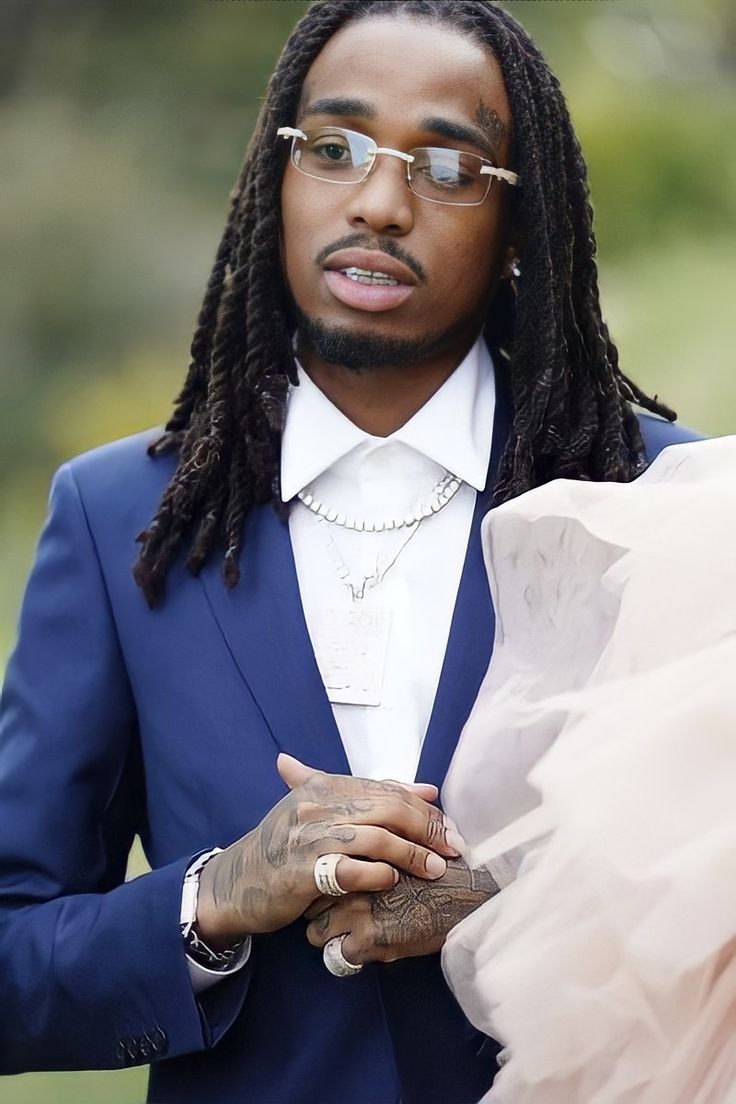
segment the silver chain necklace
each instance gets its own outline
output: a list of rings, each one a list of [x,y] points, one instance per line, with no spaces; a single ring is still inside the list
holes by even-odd
[[[411,514],[376,521],[351,517],[321,502],[314,496],[312,488],[298,492],[298,498],[311,512],[329,523],[360,532],[378,532],[409,527],[438,512],[451,500],[460,488],[462,481],[455,475],[446,470],[433,489],[428,500]]]
[[[317,500],[310,489],[298,492],[298,498],[315,516],[317,521],[327,523],[326,532],[329,550],[340,582],[349,589],[353,603],[364,599],[367,590],[377,587],[387,575],[418,530],[425,519],[438,513],[452,500],[463,482],[449,471],[446,471],[434,488],[428,501],[410,514],[381,521],[375,521],[349,517]],[[404,529],[399,544],[388,558],[377,555],[374,572],[360,576],[354,575],[346,563],[331,532],[332,525],[360,532],[375,533],[397,529]]]
[[[374,571],[364,576],[354,576],[345,561],[330,530],[326,531],[334,565],[341,583],[349,589],[353,603],[362,600],[365,596],[366,591],[377,587],[397,561],[401,553],[406,547],[419,529],[423,518],[409,526],[405,527],[405,531],[398,546],[386,563],[382,563],[382,558],[377,555]]]

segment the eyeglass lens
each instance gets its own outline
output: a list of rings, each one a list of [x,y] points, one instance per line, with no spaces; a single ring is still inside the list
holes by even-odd
[[[462,205],[482,202],[488,192],[491,177],[480,175],[480,168],[488,162],[473,154],[439,147],[422,147],[410,151],[414,159],[408,166],[409,184],[416,195],[439,202]],[[295,166],[307,175],[338,183],[357,183],[367,178],[375,161],[377,150],[376,143],[370,138],[357,132],[332,127],[306,131],[307,138],[295,138],[292,149],[292,159]]]

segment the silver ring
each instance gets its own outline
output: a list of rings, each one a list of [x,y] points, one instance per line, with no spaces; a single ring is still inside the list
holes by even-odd
[[[342,888],[337,880],[336,871],[337,865],[344,856],[338,853],[330,853],[317,857],[314,866],[314,878],[319,894],[330,896],[340,896],[349,892]]]
[[[338,977],[351,976],[361,972],[363,965],[353,964],[346,960],[342,952],[343,943],[349,933],[344,933],[330,939],[323,948],[323,958],[325,966],[330,973]]]

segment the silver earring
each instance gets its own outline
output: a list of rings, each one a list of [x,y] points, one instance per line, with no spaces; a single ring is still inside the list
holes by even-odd
[[[521,271],[518,259],[512,261],[511,270],[512,275],[516,278],[520,277]]]

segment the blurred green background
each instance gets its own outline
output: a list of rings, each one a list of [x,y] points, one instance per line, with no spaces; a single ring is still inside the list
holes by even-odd
[[[223,225],[229,190],[237,174],[267,77],[290,28],[309,0],[6,0],[0,10],[0,126],[3,180],[0,227],[5,259],[0,268],[0,533],[0,669],[12,645],[16,617],[53,470],[76,452],[164,420],[183,376],[196,313]],[[728,0],[597,0],[593,3],[510,0],[508,5],[540,43],[563,82],[588,162],[596,211],[604,307],[626,371],[677,409],[683,421],[710,434],[736,431],[736,373],[732,370],[736,325],[736,7]],[[145,1070],[116,1073],[40,1074],[0,1079],[2,1103],[135,1104],[145,1098]]]

